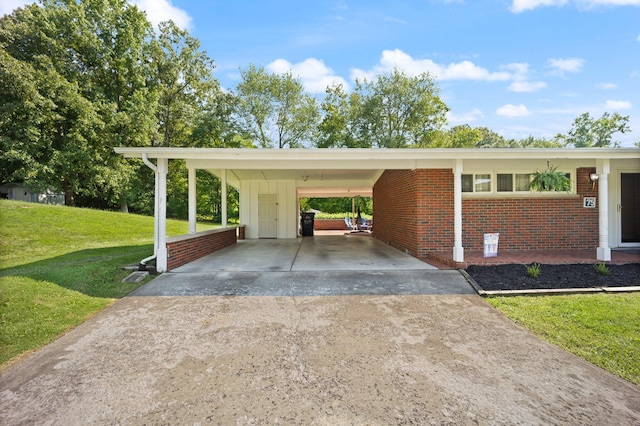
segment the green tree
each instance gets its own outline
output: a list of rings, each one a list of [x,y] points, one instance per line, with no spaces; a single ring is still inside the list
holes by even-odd
[[[362,148],[371,147],[368,142],[358,137],[359,133],[357,129],[360,120],[362,107],[360,96],[358,93],[347,94],[341,84],[329,86],[326,90],[325,97],[321,107],[323,114],[323,118],[319,126],[317,145],[320,148]]]
[[[473,128],[467,124],[452,127],[447,132],[443,132],[441,137],[435,139],[431,146],[435,147],[454,148],[471,148],[476,147],[481,140],[482,136],[482,132],[477,128]]]
[[[478,127],[477,129],[480,134],[480,139],[476,142],[476,147],[497,148],[501,148],[512,147],[512,140],[511,142],[507,140],[501,135],[490,129],[486,127]]]
[[[89,204],[103,199],[101,207],[117,205],[122,202],[128,182],[130,164],[114,153],[113,146],[140,144],[147,140],[154,123],[146,118],[153,113],[154,104],[145,86],[144,48],[151,33],[150,26],[141,12],[123,0],[89,0],[81,2],[44,0],[40,5],[30,5],[0,19],[0,43],[3,79],[0,88],[4,99],[11,99],[1,111],[2,149],[10,154],[2,159],[3,180],[22,180],[34,187],[50,187],[65,191],[68,204],[73,205],[78,197]],[[16,118],[24,120],[24,131],[14,130]]]
[[[235,148],[253,148],[254,146],[249,135],[245,134],[240,123],[237,121],[239,104],[239,99],[232,94],[219,91],[215,97],[210,100],[202,111],[198,115],[196,123],[191,136],[191,146],[200,147]]]
[[[171,21],[160,23],[158,39],[153,41],[151,55],[153,62],[153,84],[158,94],[158,102],[157,121],[158,131],[154,145],[165,146],[190,146],[192,140],[191,135],[198,119],[199,114],[220,92],[219,84],[213,77],[214,63],[200,47],[199,41],[189,35],[187,31],[181,29]]]
[[[531,136],[527,137],[518,141],[511,141],[511,146],[518,148],[561,148],[565,146],[564,142],[558,138],[552,139],[538,138]]]
[[[317,102],[313,97],[305,93],[301,82],[290,73],[279,75],[267,72],[264,68],[251,65],[246,69],[240,71],[242,79],[236,89],[236,94],[239,99],[239,115],[245,134],[249,135],[260,147],[297,148],[307,146],[315,139],[315,133],[320,117]]]
[[[619,142],[613,140],[613,135],[617,133],[626,133],[631,131],[629,124],[628,126],[629,117],[620,115],[619,113],[610,114],[606,112],[599,119],[593,118],[588,113],[584,113],[575,119],[572,127],[566,135],[558,135],[558,139],[562,140],[565,145],[569,145],[577,148],[594,147],[615,147],[619,146]]]
[[[449,110],[439,97],[439,90],[435,83],[427,73],[412,77],[396,69],[389,73],[378,75],[374,81],[357,81],[353,92],[347,96],[341,86],[330,87],[323,105],[324,119],[320,127],[319,146],[334,147],[344,146],[353,147],[403,148],[412,147],[427,147],[434,146],[436,138],[446,121],[445,114]]]

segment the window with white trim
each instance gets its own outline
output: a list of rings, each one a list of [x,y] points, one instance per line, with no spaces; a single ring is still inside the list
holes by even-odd
[[[461,176],[462,180],[462,192],[486,193],[492,191],[491,178],[491,174],[464,174]]]
[[[527,174],[503,173],[497,173],[497,192],[518,192],[529,191],[529,185],[532,179],[533,175],[529,173]]]
[[[464,174],[461,176],[462,190],[463,193],[526,193],[530,193],[529,185],[533,177],[533,173],[496,173],[495,175],[491,173],[478,173],[476,174]],[[571,173],[566,173],[566,176],[571,180]],[[495,186],[493,183],[495,180]]]

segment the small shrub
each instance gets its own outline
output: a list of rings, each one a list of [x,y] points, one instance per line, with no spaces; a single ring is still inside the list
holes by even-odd
[[[611,273],[610,269],[608,268],[606,264],[602,263],[598,264],[594,264],[593,266],[596,271],[600,274],[606,276],[610,275]]]
[[[539,264],[538,263],[534,263],[534,264],[527,266],[526,267],[525,265],[528,276],[535,279],[536,278],[540,275],[541,269]]]

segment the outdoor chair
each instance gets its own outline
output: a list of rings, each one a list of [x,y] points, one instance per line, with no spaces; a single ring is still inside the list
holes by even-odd
[[[352,231],[354,227],[353,226],[350,218],[345,218],[345,223],[349,231]]]

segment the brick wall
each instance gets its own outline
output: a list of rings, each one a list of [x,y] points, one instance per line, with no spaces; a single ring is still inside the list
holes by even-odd
[[[314,219],[314,230],[348,230],[344,219]]]
[[[463,200],[463,247],[467,250],[483,250],[483,233],[500,232],[500,249],[513,251],[539,249],[586,249],[596,247],[598,242],[598,210],[582,208],[583,196],[597,196],[597,186],[593,188],[588,176],[595,168],[579,168],[575,176],[578,196],[563,197],[473,198]],[[427,259],[430,251],[449,251],[453,246],[453,174],[451,169],[425,169],[421,170],[389,170],[384,172],[374,187],[374,236],[378,239],[422,259]]]
[[[178,267],[212,253],[237,242],[236,227],[213,230],[195,234],[171,238],[167,240],[167,269],[170,271]]]
[[[427,252],[453,246],[453,176],[450,169],[424,169],[420,170],[386,170],[374,186],[374,237],[416,257],[426,259]]]

